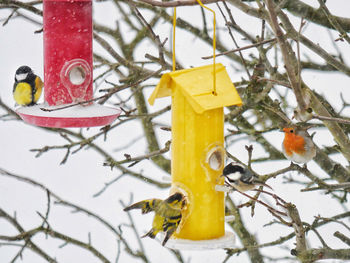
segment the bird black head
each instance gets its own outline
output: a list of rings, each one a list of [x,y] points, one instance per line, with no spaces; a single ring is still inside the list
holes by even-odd
[[[230,163],[224,167],[222,176],[227,176],[231,174],[243,174],[245,172],[245,168],[242,166],[240,164],[231,162],[232,163]],[[236,178],[239,179],[239,178],[240,177]]]
[[[170,196],[166,199],[166,202],[170,204],[170,203],[179,202],[183,200],[184,199],[184,195],[178,192],[176,192],[176,193]]]
[[[249,173],[250,174],[246,174],[247,172],[246,170],[241,164],[232,162],[230,163],[224,167],[222,176],[226,177],[225,178],[225,181],[227,184],[236,183],[240,181],[241,180],[245,180],[246,175],[252,175]]]
[[[18,82],[22,81],[26,81],[33,78],[33,76],[35,76],[31,68],[27,66],[21,66],[16,70],[15,77],[15,81]]]
[[[265,182],[261,181],[255,174],[245,167],[238,163],[231,162],[231,163],[226,166],[223,170],[223,174],[221,175],[225,177],[225,182],[229,184],[230,185],[235,184],[240,182],[245,184],[254,185],[254,184],[258,185],[262,185],[272,189],[269,185],[265,184]]]

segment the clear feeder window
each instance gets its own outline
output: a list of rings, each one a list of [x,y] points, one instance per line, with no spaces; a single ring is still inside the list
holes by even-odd
[[[224,161],[224,152],[222,148],[222,147],[217,146],[210,150],[207,155],[206,161],[211,169],[216,170],[216,171],[221,169],[223,167]]]
[[[86,73],[85,75],[85,70],[80,66],[76,66],[72,68],[69,73],[69,79],[72,84],[76,85],[80,85],[85,81]]]

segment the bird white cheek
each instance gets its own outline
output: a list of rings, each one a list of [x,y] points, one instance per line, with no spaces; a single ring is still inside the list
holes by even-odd
[[[22,73],[24,74],[18,74],[16,75],[16,79],[17,81],[21,81],[26,79],[28,74],[26,73]]]
[[[241,178],[241,174],[240,172],[237,172],[233,173],[226,175],[227,178],[232,181],[236,181],[240,179]]]

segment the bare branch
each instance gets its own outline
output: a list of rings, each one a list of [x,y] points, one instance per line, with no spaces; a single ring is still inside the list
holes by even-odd
[[[175,0],[167,2],[165,2],[154,0],[140,0],[140,1],[153,6],[164,7],[171,7],[188,6],[199,5],[197,1],[195,0]],[[207,4],[214,3],[222,1],[223,0],[202,0],[203,5],[204,4]]]

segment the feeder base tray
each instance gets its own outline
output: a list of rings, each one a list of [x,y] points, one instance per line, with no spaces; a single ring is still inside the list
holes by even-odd
[[[67,104],[58,106],[50,106],[43,104],[38,104],[38,105],[23,107],[19,107],[16,111],[26,123],[38,126],[59,128],[78,127],[85,127],[104,126],[110,124],[119,116],[121,111],[119,109],[107,107],[102,105],[96,104],[85,106],[78,105],[62,109],[60,108],[67,106]]]
[[[231,232],[226,232],[224,236],[219,238],[207,240],[191,240],[175,238],[170,238],[165,245],[165,247],[172,249],[181,250],[202,250],[213,249],[234,248],[235,246],[235,235]]]

